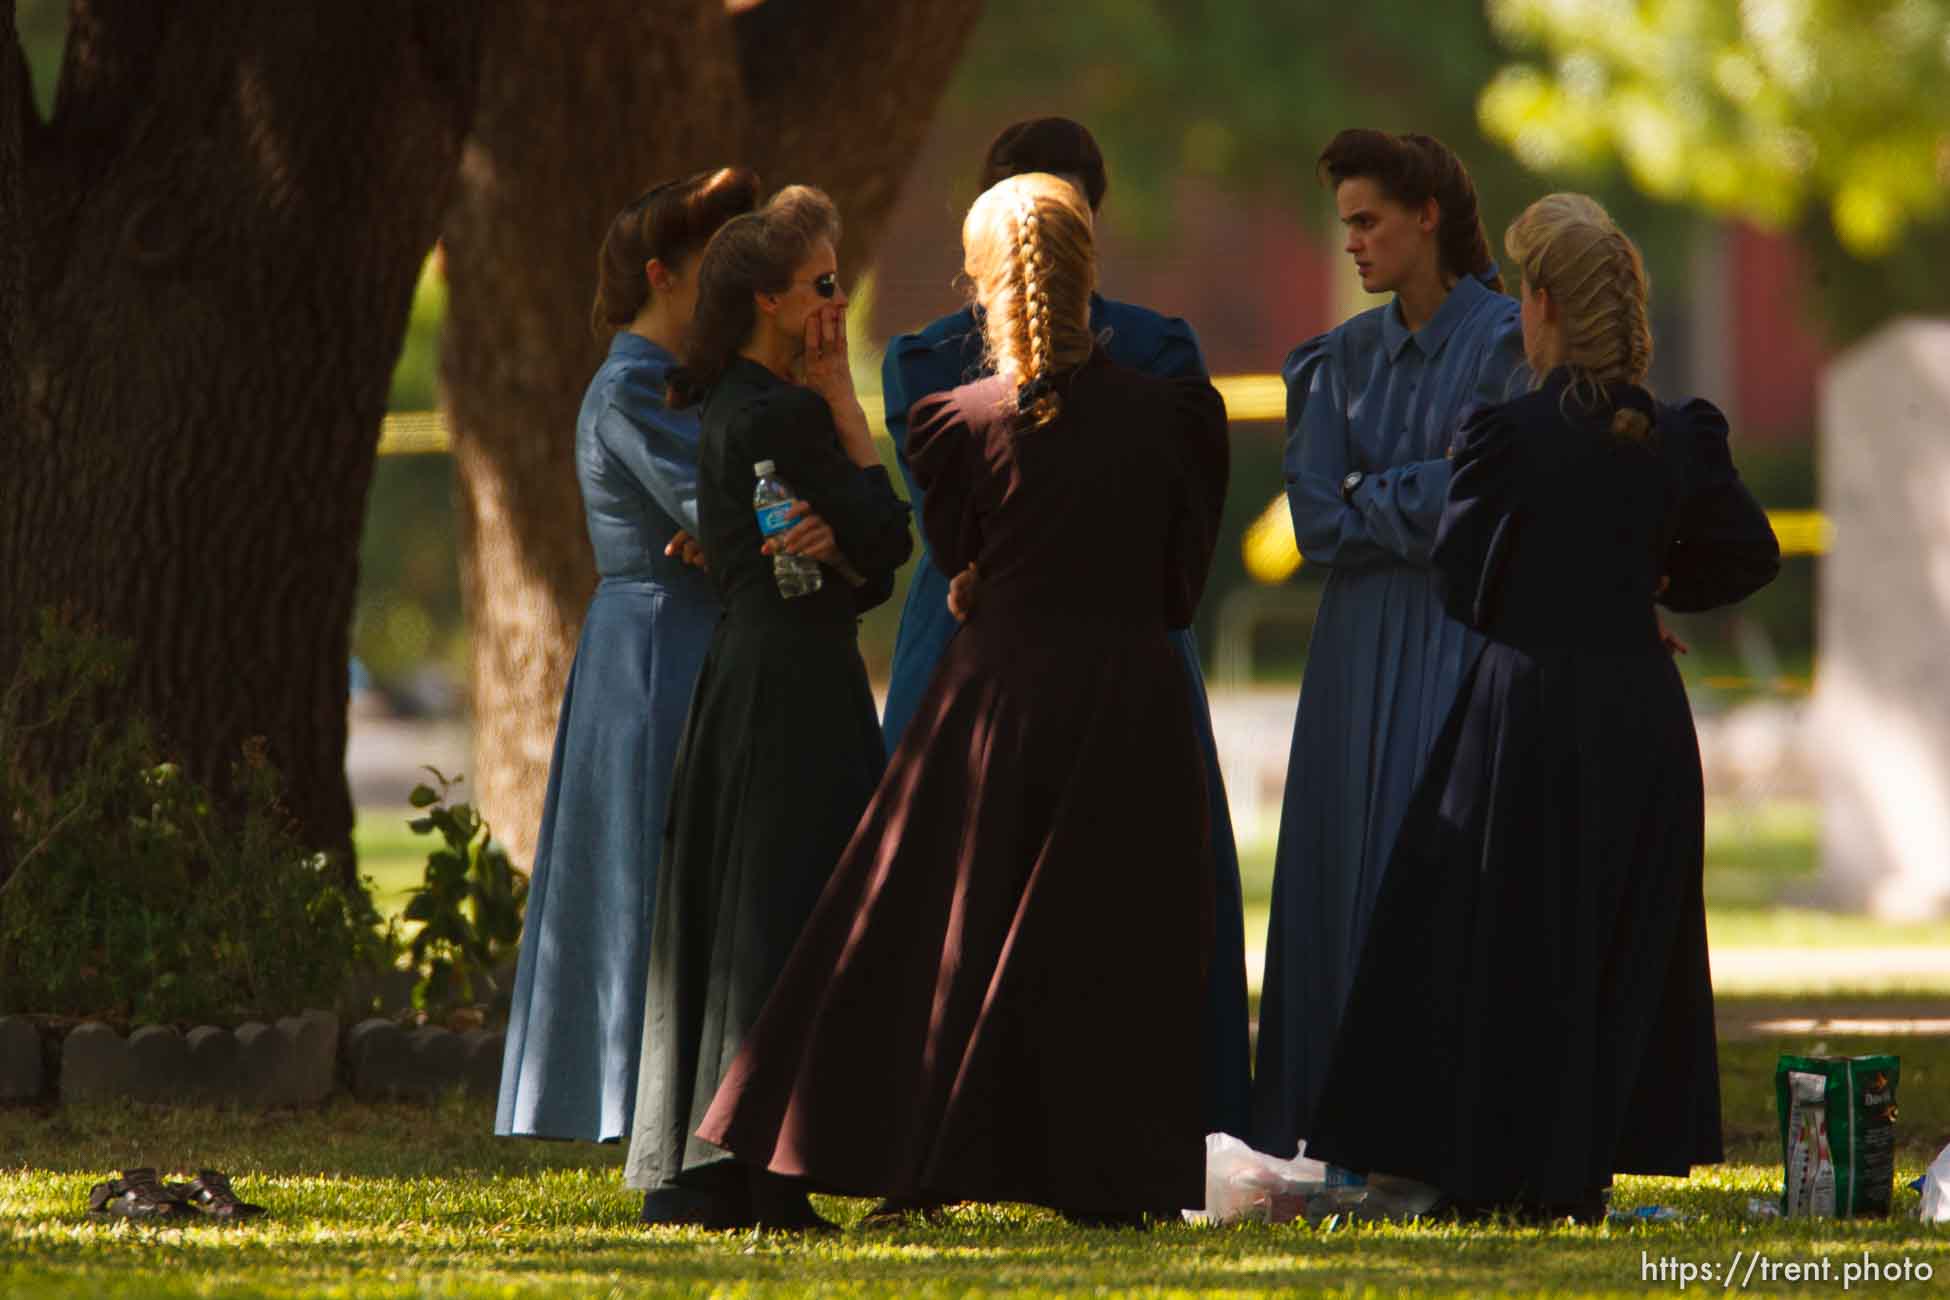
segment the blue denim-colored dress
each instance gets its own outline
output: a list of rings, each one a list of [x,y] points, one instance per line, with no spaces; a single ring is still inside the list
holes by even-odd
[[[1248,1121],[1250,1056],[1244,954],[1244,921],[1237,855],[1195,637],[1190,627],[1170,632],[1185,675],[1206,776],[1211,852],[1216,873],[1215,919],[1206,1016],[1205,1118],[1208,1130],[1243,1135]],[[966,308],[889,343],[882,373],[886,423],[914,512],[921,514],[924,494],[909,465],[905,449],[909,410],[920,399],[958,387],[984,374],[984,346],[973,308]],[[900,621],[882,726],[891,757],[959,624],[946,607],[948,577],[940,572],[924,542],[912,573]],[[1206,377],[1206,370],[1194,332],[1184,320],[1093,294],[1090,326],[1112,361],[1159,378]]]
[[[584,621],[560,712],[514,988],[495,1126],[496,1134],[611,1141],[629,1135],[638,1073],[652,917],[673,760],[696,679],[720,615],[720,601],[708,575],[662,553],[679,528],[695,535],[699,425],[695,413],[669,411],[662,397],[672,354],[636,334],[621,330],[586,393],[577,423],[576,465],[600,581]]]
[[[1407,330],[1396,302],[1362,313],[1293,350],[1284,364],[1288,409],[1284,475],[1299,549],[1307,562],[1328,569],[1299,701],[1279,832],[1253,1088],[1252,1144],[1286,1157],[1306,1134],[1388,857],[1417,781],[1482,638],[1445,613],[1429,558],[1451,478],[1449,455],[1469,409],[1515,395],[1526,381],[1518,303],[1475,278],[1463,278],[1421,330]],[[1347,502],[1340,495],[1344,477],[1356,469],[1367,475]]]

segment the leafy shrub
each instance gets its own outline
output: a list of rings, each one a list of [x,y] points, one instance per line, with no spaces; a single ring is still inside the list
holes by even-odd
[[[259,739],[245,743],[233,777],[238,800],[232,809],[216,808],[208,792],[160,754],[151,729],[141,718],[110,719],[93,704],[122,681],[130,650],[44,610],[0,699],[0,985],[0,1010],[157,1022],[230,1021],[334,1004],[352,966],[384,959],[386,940],[374,931],[377,915],[365,887],[344,888],[327,855],[306,852],[280,802],[280,780]],[[36,736],[63,728],[81,728],[79,756],[57,786],[35,771],[28,752]]]
[[[415,1007],[422,1010],[475,1000],[480,981],[498,964],[512,957],[520,940],[528,880],[514,868],[503,847],[493,839],[489,823],[468,803],[448,803],[452,788],[461,778],[447,778],[437,768],[427,767],[440,787],[416,786],[408,802],[425,813],[408,824],[417,834],[438,834],[441,845],[430,852],[423,884],[415,890],[403,918],[422,926],[410,943],[411,964],[422,973],[413,993]]]

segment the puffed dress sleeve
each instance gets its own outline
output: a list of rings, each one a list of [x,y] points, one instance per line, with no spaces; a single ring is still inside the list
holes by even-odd
[[[988,478],[983,440],[974,433],[964,416],[954,390],[924,396],[908,413],[907,455],[909,468],[923,492],[922,530],[939,572],[952,578],[980,555],[982,540],[979,502],[980,488]]]
[[[670,411],[660,390],[635,379],[615,386],[595,423],[596,438],[677,525],[695,537],[699,528],[697,515],[699,427],[695,413]],[[660,367],[651,378],[660,380],[663,372]]]
[[[1765,513],[1743,483],[1730,457],[1727,419],[1712,403],[1697,398],[1682,406],[1667,409],[1661,421],[1660,437],[1688,439],[1690,454],[1686,462],[1685,481],[1665,559],[1664,572],[1669,581],[1657,600],[1678,612],[1702,611],[1738,601],[1771,582],[1780,568],[1779,544]]]
[[[1136,367],[1145,373],[1162,378],[1207,379],[1208,372],[1195,331],[1183,318],[1166,318],[1158,334],[1157,347],[1145,364]]]
[[[1356,567],[1384,562],[1389,554],[1373,540],[1362,514],[1341,499],[1340,484],[1352,468],[1345,373],[1335,335],[1329,332],[1302,344],[1290,353],[1282,369],[1287,395],[1287,433],[1283,465],[1289,507],[1298,548],[1307,563]]]
[[[1521,527],[1518,486],[1520,471],[1516,431],[1499,406],[1479,408],[1465,421],[1431,555],[1445,609],[1452,618],[1482,631],[1493,619],[1500,576]]]

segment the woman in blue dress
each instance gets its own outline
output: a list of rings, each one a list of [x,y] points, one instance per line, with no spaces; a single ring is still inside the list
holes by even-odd
[[[1600,1221],[1614,1173],[1675,1176],[1723,1158],[1715,1027],[1703,898],[1703,790],[1697,742],[1683,684],[1663,641],[1653,602],[1692,612],[1742,599],[1776,576],[1780,553],[1767,519],[1734,470],[1724,416],[1705,400],[1662,407],[1641,387],[1653,352],[1639,252],[1595,201],[1558,193],[1535,202],[1511,227],[1505,246],[1522,277],[1523,325],[1537,389],[1469,420],[1432,556],[1451,613],[1486,635],[1400,832],[1315,1114],[1309,1149],[1343,1165],[1415,1178],[1440,1190],[1460,1213]]]
[[[1243,1135],[1248,1121],[1250,1064],[1242,902],[1237,855],[1194,632],[1189,626],[1170,633],[1188,689],[1204,776],[1215,877],[1214,927],[1205,1011],[1203,1113],[1207,1130]],[[923,398],[952,390],[992,372],[973,304],[889,344],[883,371],[886,423],[914,510],[921,513],[925,502],[907,455],[908,411]],[[941,574],[924,539],[903,606],[883,720],[888,753],[896,750],[959,625],[946,604],[950,575]],[[998,135],[988,150],[980,182],[982,192],[1012,176],[1041,172],[1063,177],[1081,191],[1094,218],[1107,190],[1106,166],[1096,141],[1081,124],[1056,116],[1016,122]],[[1091,293],[1089,328],[1117,364],[1160,379],[1207,378],[1195,333],[1185,321]]]
[[[614,217],[601,248],[592,327],[614,336],[581,406],[576,431],[576,467],[600,582],[582,627],[559,718],[512,999],[495,1126],[496,1134],[614,1142],[629,1133],[638,1071],[655,885],[672,764],[688,702],[721,610],[717,593],[696,561],[698,417],[665,406],[665,380],[685,339],[697,293],[698,253],[720,224],[756,206],[758,178],[743,169],[723,169],[656,186]]]
[[[1470,179],[1456,156],[1431,137],[1349,129],[1336,136],[1319,158],[1365,290],[1396,297],[1297,347],[1286,361],[1288,432],[1284,469],[1297,543],[1306,561],[1328,571],[1300,696],[1279,834],[1253,1093],[1253,1145],[1286,1156],[1305,1135],[1385,864],[1417,779],[1480,639],[1444,612],[1430,566],[1430,550],[1450,479],[1449,453],[1466,411],[1520,390],[1523,354],[1517,302],[1502,294]]]

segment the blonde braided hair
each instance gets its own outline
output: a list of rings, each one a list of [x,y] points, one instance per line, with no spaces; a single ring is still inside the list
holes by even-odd
[[[1525,292],[1545,289],[1557,304],[1564,351],[1560,364],[1572,370],[1572,388],[1587,405],[1598,405],[1602,386],[1620,383],[1643,386],[1652,361],[1653,345],[1648,316],[1649,282],[1639,250],[1595,200],[1579,193],[1553,193],[1532,203],[1507,229],[1505,249],[1521,271]],[[1645,438],[1651,423],[1641,411],[1620,406],[1613,416],[1612,431],[1626,437]]]
[[[1089,329],[1089,301],[1095,282],[1094,242],[1088,209],[1073,185],[1047,173],[1026,173],[1000,181],[976,200],[964,223],[965,268],[984,318],[985,339],[992,368],[1017,382],[1016,404],[1029,428],[1041,427],[1057,417],[1062,399],[1052,386],[1054,375],[1088,358],[1093,342]]]

